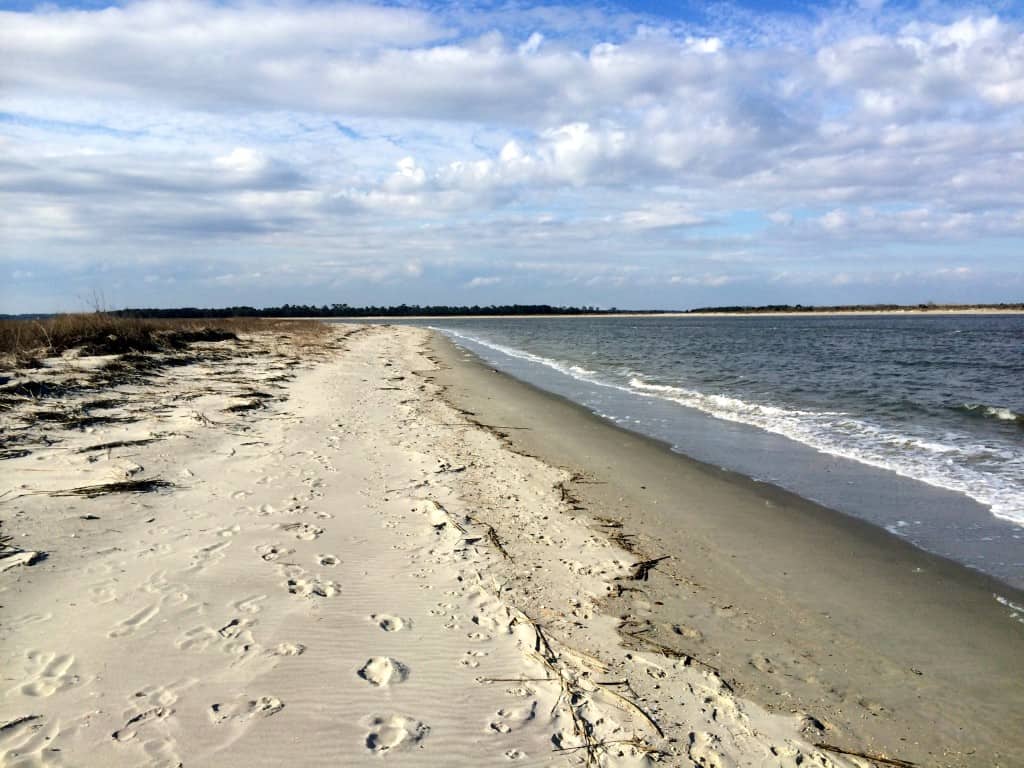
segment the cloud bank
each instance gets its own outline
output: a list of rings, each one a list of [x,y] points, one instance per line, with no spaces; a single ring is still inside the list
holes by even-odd
[[[117,305],[539,301],[635,306],[828,301],[1020,300],[1024,286],[1024,21],[1004,6],[848,7],[769,13],[725,5],[671,20],[602,7],[462,6],[458,11],[352,4],[166,2],[155,0],[97,9],[51,6],[0,15],[0,220],[8,311],[67,309],[99,288]]]

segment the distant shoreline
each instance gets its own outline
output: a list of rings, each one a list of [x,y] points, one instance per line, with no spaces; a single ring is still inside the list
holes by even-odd
[[[340,321],[448,320],[453,319],[531,319],[548,318],[571,319],[712,317],[749,317],[764,316],[787,317],[826,316],[866,316],[883,315],[906,316],[944,315],[1024,315],[1024,308],[1002,309],[966,309],[918,309],[896,310],[850,310],[764,311],[759,310],[726,312],[651,311],[581,314],[553,314],[512,315],[506,314],[447,315],[384,315],[349,317],[322,317],[288,318],[297,319]]]
[[[1008,315],[1024,314],[1024,303],[928,305],[853,305],[821,306],[781,305],[702,307],[689,310],[620,310],[616,308],[602,310],[595,307],[557,307],[549,305],[492,305],[488,306],[410,305],[351,307],[347,305],[286,305],[260,308],[245,306],[210,308],[183,307],[173,308],[131,308],[95,313],[77,313],[84,315],[102,314],[125,319],[198,320],[238,318],[351,321],[403,319],[414,320],[469,318],[612,317],[690,317],[884,315]],[[38,321],[67,315],[68,313],[29,313],[17,315],[0,314],[0,321]]]

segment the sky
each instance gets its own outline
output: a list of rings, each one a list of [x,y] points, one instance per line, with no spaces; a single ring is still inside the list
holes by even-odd
[[[672,309],[740,305],[1024,301],[1024,3],[923,0],[687,2],[390,2],[149,0],[37,3],[17,0],[0,6],[0,313],[75,311],[97,308],[306,304],[477,304],[532,303]]]

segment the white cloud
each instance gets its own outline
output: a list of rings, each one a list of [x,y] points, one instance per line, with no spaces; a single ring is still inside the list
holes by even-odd
[[[474,277],[466,283],[467,287],[473,288],[493,286],[502,282],[502,278],[493,276],[478,276]]]
[[[247,148],[239,147],[232,150],[229,154],[217,157],[212,161],[215,167],[229,172],[250,173],[255,173],[264,169],[267,165],[266,160],[261,154],[254,150]]]
[[[1014,262],[1024,227],[1024,26],[1018,16],[929,4],[909,10],[869,1],[824,12],[812,23],[723,6],[702,26],[580,7],[422,9],[398,6],[144,0],[109,9],[0,12],[0,207],[11,273],[35,264],[137,267],[140,282],[184,251],[202,253],[239,286],[273,274],[281,285],[315,273],[317,285],[443,280],[450,286],[515,285],[501,270],[525,263],[552,285],[649,286],[676,276],[677,288],[737,288],[744,283],[718,271],[713,262],[741,259],[768,274],[820,274],[823,283],[845,274],[855,284],[860,261],[914,245],[920,275],[948,268],[948,244],[970,245],[972,281]]]

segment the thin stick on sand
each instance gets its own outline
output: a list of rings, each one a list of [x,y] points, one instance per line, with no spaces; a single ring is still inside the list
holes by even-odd
[[[917,768],[917,764],[912,762],[896,758],[889,758],[877,754],[845,749],[837,746],[824,743],[815,743],[814,747],[837,753],[867,759],[877,763],[894,766],[898,768]]]

